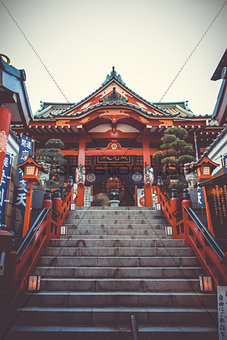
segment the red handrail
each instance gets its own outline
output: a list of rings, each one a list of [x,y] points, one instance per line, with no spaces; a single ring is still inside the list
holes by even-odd
[[[227,254],[221,251],[217,252],[217,247],[220,248],[215,242],[212,236],[207,229],[203,231],[204,226],[199,226],[198,219],[190,207],[191,207],[191,202],[189,198],[184,199],[181,203],[177,197],[169,198],[171,199],[166,198],[165,191],[162,184],[157,184],[157,192],[158,200],[161,205],[162,210],[167,220],[173,229],[173,238],[178,239],[185,239],[186,246],[190,246],[194,252],[207,274],[212,276],[216,287],[219,285],[227,285]],[[209,237],[211,241],[209,243]]]
[[[29,234],[23,243],[18,252],[14,251],[10,251],[6,253],[4,275],[1,279],[1,292],[8,296],[9,302],[14,303],[19,293],[26,287],[27,279],[38,261],[44,247],[48,246],[50,239],[59,237],[60,233],[60,228],[66,217],[70,208],[70,204],[72,203],[73,195],[73,185],[69,186],[63,202],[61,198],[55,197],[52,202],[50,198],[44,199],[43,206],[44,210],[42,212],[40,219],[37,220],[37,225],[33,225],[32,231]],[[59,216],[53,220],[52,216]]]

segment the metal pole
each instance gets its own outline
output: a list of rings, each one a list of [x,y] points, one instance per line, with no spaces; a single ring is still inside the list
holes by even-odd
[[[138,329],[136,321],[136,319],[135,315],[132,315],[130,316],[131,320],[131,328],[133,336],[133,340],[139,340],[138,333]]]
[[[197,139],[196,132],[194,132],[194,141],[195,147],[196,157],[196,161],[198,161],[199,157],[198,150]]]

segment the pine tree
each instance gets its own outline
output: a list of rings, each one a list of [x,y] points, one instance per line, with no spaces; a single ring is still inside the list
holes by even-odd
[[[193,154],[194,152],[192,144],[186,141],[188,137],[188,132],[184,128],[178,127],[171,127],[166,129],[162,138],[162,143],[160,147],[163,151],[157,152],[153,157],[159,164],[163,168],[163,172],[164,178],[169,180],[174,179],[179,181],[178,183],[170,184],[168,188],[171,190],[173,188],[177,189],[177,191],[182,191],[183,187],[188,187],[183,174],[183,164],[193,162],[194,158]]]
[[[42,154],[42,158],[46,163],[50,164],[50,179],[46,182],[47,187],[51,189],[55,188],[62,187],[64,183],[65,168],[64,165],[66,162],[63,155],[60,150],[65,148],[64,147],[64,143],[59,139],[49,139],[45,144],[45,148],[44,148],[40,150],[40,154]]]

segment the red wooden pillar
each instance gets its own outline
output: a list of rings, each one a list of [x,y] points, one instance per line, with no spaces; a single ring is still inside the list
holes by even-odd
[[[211,217],[210,210],[207,198],[206,188],[204,186],[203,188],[204,199],[205,203],[206,213],[207,218],[208,230],[212,235],[214,238],[215,236],[214,229],[213,229]]]
[[[51,235],[51,223],[52,211],[52,207],[51,192],[47,192],[44,194],[44,198],[43,202],[42,207],[48,209],[50,207],[51,207],[49,212],[46,217],[47,223],[47,233],[46,246],[48,246],[50,237]]]
[[[52,215],[54,216],[54,220],[56,224],[53,231],[54,232],[54,236],[55,238],[59,238],[60,236],[60,232],[62,216],[62,202],[60,190],[56,190],[54,193],[53,203],[52,208]]]
[[[22,238],[24,238],[29,230],[30,216],[31,212],[32,200],[33,188],[32,190],[33,182],[34,181],[29,181],[27,187],[26,205],[25,207],[24,220],[23,227]]]
[[[188,219],[188,215],[184,208],[185,206],[187,209],[191,207],[192,205],[190,197],[188,193],[188,189],[184,189],[183,195],[182,208],[183,221],[184,225],[185,241],[186,246],[189,246],[189,237],[188,239],[189,232]]]
[[[79,141],[79,145],[78,162],[78,167],[80,166],[85,167],[85,158],[86,144],[86,140],[84,135],[82,135]],[[76,205],[79,206],[84,206],[84,183],[82,184],[77,183],[77,190]]]
[[[145,135],[143,138],[143,164],[144,170],[146,166],[150,166],[150,152],[149,141],[149,137]],[[151,184],[145,184],[144,182],[144,190],[145,202],[145,206],[153,206],[152,195],[152,191]]]
[[[181,235],[179,234],[178,236],[176,228],[177,221],[177,218],[175,216],[176,213],[178,208],[178,199],[177,194],[174,195],[172,191],[172,196],[170,200],[170,207],[171,211],[170,212],[172,216],[172,222],[173,238],[175,239],[180,238]]]
[[[4,162],[7,144],[9,132],[10,130],[10,126],[12,115],[11,111],[5,108],[0,106],[0,183],[1,181],[2,173]]]

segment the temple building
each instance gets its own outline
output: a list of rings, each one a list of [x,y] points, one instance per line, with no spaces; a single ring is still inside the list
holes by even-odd
[[[219,132],[223,129],[208,115],[200,116],[196,115],[189,109],[187,101],[177,102],[151,102],[146,100],[126,86],[121,77],[114,68],[98,89],[79,102],[75,103],[64,103],[42,102],[39,111],[35,114],[34,119],[25,130],[19,125],[14,126],[15,132],[21,132],[36,140],[36,152],[44,147],[45,142],[50,139],[61,139],[65,145],[65,149],[61,150],[67,161],[66,171],[77,184],[76,206],[89,205],[88,198],[102,192],[109,194],[116,189],[120,194],[120,204],[128,206],[152,206],[152,185],[161,171],[152,159],[153,154],[160,150],[161,138],[166,128],[173,126],[179,126],[187,129],[190,141],[195,144],[199,154],[203,153],[207,145],[211,144]]]

